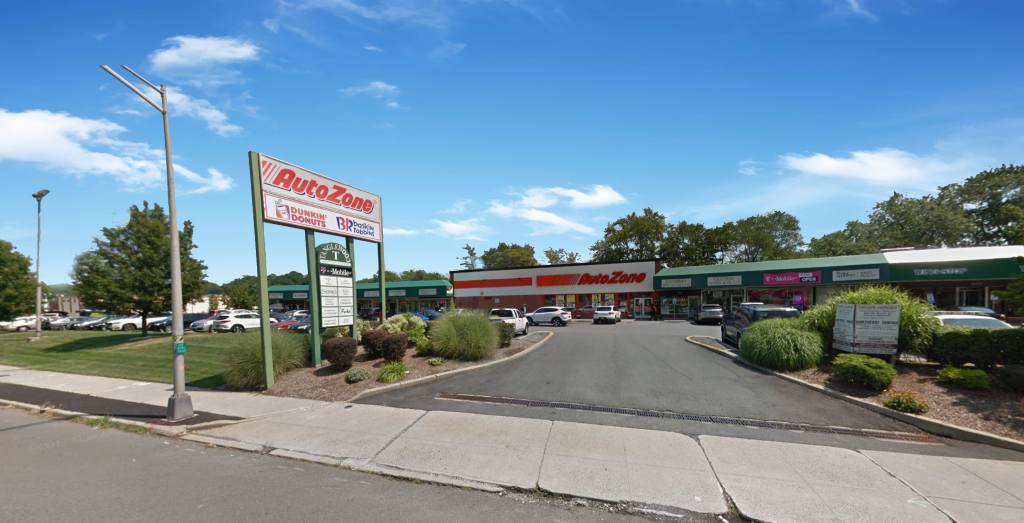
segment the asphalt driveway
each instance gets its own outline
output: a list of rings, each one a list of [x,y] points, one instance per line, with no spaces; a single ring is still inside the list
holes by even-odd
[[[826,435],[633,416],[437,399],[438,393],[455,393],[577,403],[614,407],[647,409],[680,413],[803,423],[818,425],[919,433],[917,429],[892,419],[755,370],[685,341],[687,335],[718,336],[719,328],[680,322],[624,322],[610,326],[579,322],[560,328],[537,326],[531,331],[550,330],[556,334],[541,348],[515,361],[366,398],[358,402],[427,410],[444,410],[581,422],[675,431],[690,434],[710,434],[864,448],[890,449],[911,446],[905,443],[882,442],[869,438]],[[921,448],[937,445],[912,445]]]

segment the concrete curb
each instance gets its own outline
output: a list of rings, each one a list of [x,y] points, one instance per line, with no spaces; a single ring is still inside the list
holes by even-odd
[[[8,400],[0,399],[0,405],[5,405],[14,407],[31,412],[50,413],[69,418],[100,419],[104,417],[85,413],[34,405]],[[111,417],[110,420],[120,424],[141,427],[154,434],[170,437],[176,437],[186,432],[188,427],[186,426],[175,427],[159,425],[119,418]]]
[[[694,340],[695,336],[687,336],[686,341],[735,360],[743,364],[804,387],[859,406],[880,414],[914,426],[926,432],[958,440],[984,444],[1020,452],[1024,452],[1024,442],[1017,441],[990,433],[957,426],[940,421],[916,415],[895,411],[874,403],[847,395],[841,392],[819,385],[807,382],[792,376],[776,372],[764,367],[748,362],[737,355],[709,344]]]
[[[555,332],[545,331],[538,332],[548,332],[548,335],[542,340],[522,351],[509,357],[481,364],[414,379],[397,383],[374,388],[364,391],[350,399],[346,400],[348,402],[354,402],[360,399],[376,395],[438,379],[454,376],[463,373],[493,366],[509,362],[525,355],[539,348],[549,340]]]

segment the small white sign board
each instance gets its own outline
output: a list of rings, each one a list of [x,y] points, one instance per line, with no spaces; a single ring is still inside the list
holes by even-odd
[[[833,333],[833,348],[849,352],[868,354],[883,354],[892,355],[897,354],[901,306],[888,304],[868,305],[837,304],[836,320]]]

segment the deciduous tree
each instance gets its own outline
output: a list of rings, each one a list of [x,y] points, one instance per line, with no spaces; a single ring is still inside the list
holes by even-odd
[[[0,319],[10,319],[34,309],[35,299],[35,283],[34,274],[31,270],[31,261],[29,257],[17,252],[12,243],[0,239]]]
[[[127,225],[102,229],[102,236],[94,239],[95,248],[76,257],[72,272],[75,288],[87,306],[114,311],[136,311],[142,315],[143,336],[148,332],[147,317],[154,312],[168,311],[171,307],[171,293],[169,220],[163,209],[155,203],[150,209],[147,201],[142,208],[131,206]],[[194,228],[190,221],[185,221],[179,235],[183,304],[200,299],[205,286],[205,264],[193,257],[192,252],[196,247],[192,240]]]
[[[509,268],[526,267],[538,265],[535,255],[535,251],[533,247],[528,244],[522,246],[515,244],[508,244],[501,242],[497,246],[487,250],[480,258],[483,263],[484,268],[489,269]]]
[[[722,263],[731,243],[733,223],[728,223],[712,228],[707,228],[702,224],[682,221],[677,224],[669,226],[666,236],[661,246],[660,253],[663,263],[670,267],[694,266],[718,264]]]
[[[668,228],[665,220],[665,216],[654,211],[650,208],[645,208],[642,215],[633,213],[608,224],[604,232],[604,238],[596,242],[590,249],[593,253],[592,260],[596,262],[629,261],[654,258],[658,254]]]
[[[798,219],[792,215],[781,211],[772,211],[761,215],[757,215],[737,221],[732,229],[732,241],[729,249],[728,260],[733,263],[770,261],[794,258],[799,255],[799,248],[804,244]]]
[[[544,251],[544,254],[548,261],[548,264],[552,265],[569,264],[578,263],[579,258],[579,254],[575,252],[568,252],[562,248],[556,249],[550,248]]]

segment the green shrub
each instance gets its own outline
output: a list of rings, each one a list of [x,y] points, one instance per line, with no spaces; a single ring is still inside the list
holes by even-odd
[[[918,393],[907,390],[898,390],[890,392],[887,398],[883,401],[883,405],[888,408],[901,412],[915,414],[921,414],[926,412],[930,409],[926,398],[921,397]]]
[[[844,354],[837,356],[832,362],[836,377],[841,380],[876,389],[883,389],[889,386],[898,374],[894,367],[881,359],[862,354]]]
[[[356,383],[370,378],[370,372],[366,368],[358,367],[353,367],[347,371],[345,378],[348,383]]]
[[[427,360],[427,363],[433,366],[438,366],[442,365],[448,361],[445,358],[441,357],[435,357]]]
[[[935,332],[933,345],[923,354],[931,361],[945,365],[962,366],[970,362],[983,369],[991,369],[998,365],[1024,364],[1024,329],[1000,329],[978,328],[948,325],[939,327]]]
[[[404,358],[409,343],[407,335],[403,334],[390,334],[384,337],[381,347],[381,354],[384,360],[389,362],[400,361]]]
[[[426,338],[426,322],[419,317],[407,313],[393,316],[382,323],[379,328],[393,334],[406,334],[409,342],[414,344]]]
[[[264,386],[264,370],[261,334],[255,331],[233,337],[226,351],[224,379],[228,386],[237,389],[250,389]],[[275,378],[292,369],[305,366],[309,361],[309,348],[302,337],[292,336],[283,331],[271,328],[271,339]]]
[[[497,348],[498,342],[497,330],[487,317],[477,314],[447,314],[435,321],[431,329],[435,353],[449,359],[456,359],[464,357],[471,360],[477,360],[488,356]]]
[[[1002,388],[1011,392],[1024,393],[1024,365],[1005,365],[999,372],[1000,383]]]
[[[378,376],[378,381],[382,383],[395,383],[403,380],[408,369],[406,365],[400,361],[393,361],[384,363]]]
[[[959,387],[969,389],[986,389],[990,388],[990,382],[988,374],[984,370],[978,369],[962,369],[948,365],[938,371],[938,381],[946,383],[951,383]]]
[[[429,340],[423,340],[416,344],[416,349],[417,355],[422,356],[427,356],[433,353],[433,343]]]
[[[322,357],[331,362],[333,368],[339,370],[344,370],[350,368],[358,349],[356,339],[349,337],[336,337],[325,340],[323,344]]]
[[[933,334],[938,324],[929,304],[919,299],[911,297],[907,292],[893,286],[885,285],[866,285],[829,298],[826,302],[815,306],[805,312],[800,318],[811,328],[821,334],[825,347],[831,347],[836,315],[836,305],[841,303],[854,304],[892,304],[901,305],[901,312],[898,351],[924,354],[930,347],[933,341]]]
[[[501,322],[496,324],[498,331],[499,347],[509,347],[515,334],[515,328],[514,324]]]
[[[366,352],[373,358],[377,358],[381,357],[381,349],[384,338],[388,335],[388,332],[383,330],[371,330],[363,333],[362,337],[363,341],[363,346]]]
[[[356,324],[358,335],[358,340],[361,345],[363,343],[362,338],[362,333],[368,331],[377,329],[380,323],[379,321],[357,319],[356,320]]]
[[[339,326],[337,327],[332,327],[324,330],[323,334],[321,335],[321,339],[324,340],[341,337],[350,337],[350,326]]]
[[[740,349],[741,356],[747,361],[776,370],[785,371],[800,370],[818,365],[823,357],[823,346],[821,337],[817,333],[807,330],[798,319],[773,318],[756,322],[750,325],[743,334]]]

